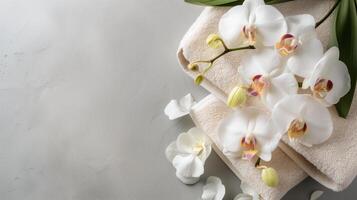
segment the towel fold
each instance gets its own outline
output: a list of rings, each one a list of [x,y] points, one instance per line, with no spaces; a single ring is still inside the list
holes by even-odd
[[[280,180],[278,187],[272,188],[267,187],[261,180],[261,170],[255,168],[254,163],[249,161],[235,158],[227,158],[222,152],[222,147],[219,141],[217,131],[220,121],[232,111],[221,101],[212,95],[209,95],[194,106],[191,111],[190,114],[196,126],[202,129],[210,138],[214,143],[213,147],[215,151],[236,175],[243,181],[245,181],[259,193],[264,200],[274,200],[281,199],[288,191],[307,177],[307,174],[299,167],[295,164],[295,162],[279,149],[275,150],[273,153],[272,159],[267,165],[274,168],[278,172]],[[264,164],[263,160],[261,163]]]
[[[323,185],[333,190],[338,191],[345,189],[353,180],[357,173],[357,138],[354,131],[357,130],[357,100],[355,96],[350,113],[347,119],[339,118],[334,108],[330,109],[334,124],[334,132],[328,141],[322,144],[311,147],[306,147],[302,145],[290,142],[288,138],[284,136],[279,146],[290,158],[308,174]],[[192,77],[197,76],[194,72],[187,70],[186,66],[191,61],[204,60],[209,59],[218,54],[220,50],[211,49],[206,46],[205,41],[206,37],[212,33],[217,33],[217,27],[220,17],[230,8],[214,8],[210,7],[205,9],[183,38],[178,51],[179,60],[185,71]],[[233,52],[224,56],[216,61],[213,68],[205,75],[206,79],[202,85],[221,100],[225,101],[229,92],[238,82],[237,75],[237,66],[239,66],[240,58],[245,55],[243,51]],[[292,15],[308,13],[319,19],[327,12],[334,2],[333,0],[300,0],[276,5],[277,8],[285,15]],[[325,50],[331,35],[330,30],[332,17],[319,27],[318,31],[318,37],[322,40]],[[201,115],[213,115],[220,116],[224,114],[219,108],[213,114],[208,107],[206,111],[201,109]],[[212,127],[205,130],[212,131]]]

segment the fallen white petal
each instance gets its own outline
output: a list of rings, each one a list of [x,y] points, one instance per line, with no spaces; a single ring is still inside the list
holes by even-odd
[[[234,199],[235,200],[253,200],[253,197],[252,196],[248,194],[241,193],[237,195]]]
[[[165,108],[164,113],[168,116],[170,120],[173,120],[181,117],[187,115],[192,107],[195,103],[194,99],[191,94],[187,94],[186,96],[182,97],[179,101],[175,100],[176,99],[170,101]]]
[[[201,195],[202,200],[222,200],[225,194],[225,187],[222,183],[220,179],[217,177],[212,176],[208,177],[205,185],[203,188],[203,192],[202,197]]]
[[[176,155],[172,162],[173,165],[176,169],[176,174],[179,174],[180,176],[187,177],[187,178],[194,177],[198,178],[199,177],[204,173],[204,168],[203,163],[196,155],[191,154],[191,155]]]
[[[317,190],[313,192],[310,197],[310,200],[316,200],[320,197],[321,197],[324,192],[319,190]]]

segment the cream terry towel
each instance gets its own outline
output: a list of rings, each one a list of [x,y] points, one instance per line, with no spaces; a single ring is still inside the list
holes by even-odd
[[[213,147],[215,151],[237,176],[243,181],[245,181],[259,193],[263,199],[270,200],[274,200],[281,199],[285,193],[286,193],[293,187],[307,177],[307,175],[301,168],[296,165],[292,159],[291,159],[279,149],[275,150],[273,153],[272,159],[268,165],[276,169],[279,174],[280,182],[277,188],[269,188],[262,182],[260,174],[261,170],[256,169],[254,166],[255,163],[240,159],[228,158],[222,153],[222,148],[219,141],[217,129],[221,120],[232,111],[221,101],[212,95],[209,95],[194,106],[191,111],[190,114],[196,126],[204,130],[214,143]]]
[[[354,133],[357,128],[357,96],[352,104],[352,108],[347,119],[339,118],[335,110],[330,109],[334,122],[334,133],[327,142],[310,148],[297,144],[292,144],[285,136],[279,147],[286,153],[306,172],[315,179],[325,186],[339,192],[348,186],[357,174],[357,138]],[[193,77],[197,75],[194,72],[188,71],[186,67],[189,61],[206,60],[211,58],[219,53],[219,50],[214,50],[207,47],[205,43],[206,37],[212,33],[217,33],[217,27],[219,19],[229,8],[210,8],[205,9],[183,38],[178,51],[179,60],[186,72]],[[244,51],[233,52],[221,58],[215,62],[215,66],[205,75],[206,79],[202,85],[220,99],[225,101],[229,92],[238,82],[236,75],[241,56],[244,56]],[[276,5],[276,6],[284,15],[293,15],[306,13],[311,14],[318,20],[327,12],[334,2],[333,0],[299,0]],[[330,30],[332,17],[318,28],[318,35],[326,48],[330,35]],[[219,112],[214,115],[221,115]]]

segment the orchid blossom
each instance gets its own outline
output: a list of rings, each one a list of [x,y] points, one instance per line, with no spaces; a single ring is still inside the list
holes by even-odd
[[[290,140],[297,141],[306,146],[310,146],[320,144],[324,142],[331,136],[333,129],[333,123],[329,112],[326,107],[322,105],[310,95],[302,94],[294,95],[286,97],[277,103],[272,113],[272,118],[275,125],[279,132],[286,133],[288,134]]]
[[[275,7],[269,5],[265,5],[264,0],[245,0],[243,4],[234,7],[227,11],[221,18],[219,25],[219,32],[222,38],[228,46],[238,46],[246,43],[250,45],[262,44],[264,46],[274,46],[279,39],[287,30],[287,25],[283,16]]]
[[[351,87],[351,81],[347,67],[344,63],[339,60],[339,51],[337,47],[330,48],[318,62],[316,65],[312,74],[309,78],[305,79],[303,86],[304,89],[310,87],[313,95],[315,97],[326,106],[330,106],[336,104],[340,99],[342,97],[347,94]]]
[[[317,38],[315,28],[315,20],[312,15],[305,14],[300,15],[290,16],[289,15],[286,19],[288,26],[288,33],[283,35],[280,40],[275,46],[275,47],[279,54],[283,57],[287,57],[286,65],[288,70],[298,76],[305,78],[310,76],[313,69],[318,60],[322,57],[323,53],[323,47],[321,41]]]
[[[167,147],[166,152],[166,156],[168,160],[172,163],[176,170],[176,175],[183,183],[188,184],[193,184],[197,182],[199,178],[204,172],[204,164],[211,152],[211,143],[203,131],[197,128],[192,128],[186,133],[182,133],[178,136],[177,140],[173,142]]]
[[[221,124],[219,129],[219,133],[220,143],[223,147],[223,153],[231,157],[241,157],[248,160],[252,159],[256,154],[262,159],[266,161],[270,161],[272,151],[276,148],[281,137],[281,136],[275,129],[271,122],[270,115],[267,113],[259,109],[251,107],[243,107],[245,108],[238,109],[233,113],[229,116],[224,119]]]
[[[289,73],[283,73],[283,68],[278,57],[278,55],[273,52],[266,49],[260,49],[253,52],[242,61],[241,65],[238,69],[238,73],[243,80],[248,85],[248,91],[250,95],[255,96],[259,96],[267,107],[271,109],[279,100],[288,95],[296,94],[298,90],[298,84],[293,74]]]

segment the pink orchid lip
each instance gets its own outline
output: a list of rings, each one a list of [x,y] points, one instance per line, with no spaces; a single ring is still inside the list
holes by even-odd
[[[248,91],[248,95],[249,94],[252,96],[256,96],[260,95],[263,91],[263,90],[269,86],[269,83],[264,79],[263,75],[255,75],[252,79],[253,82],[252,83],[249,87],[247,91]]]
[[[295,52],[295,51],[298,46],[296,42],[296,39],[294,35],[290,34],[284,34],[281,38],[280,40],[275,46],[281,56],[287,56]]]
[[[251,25],[249,26],[245,25],[244,27],[243,25],[242,31],[245,37],[248,41],[250,45],[254,45],[256,41],[256,30],[255,26],[251,26]]]
[[[318,78],[320,79],[317,79],[312,89],[314,96],[319,98],[323,98],[327,96],[328,92],[330,92],[333,88],[333,82],[330,80],[322,78]]]
[[[294,139],[299,138],[305,135],[306,132],[308,127],[305,121],[301,119],[294,119],[290,124],[288,131],[288,135],[289,139]]]

